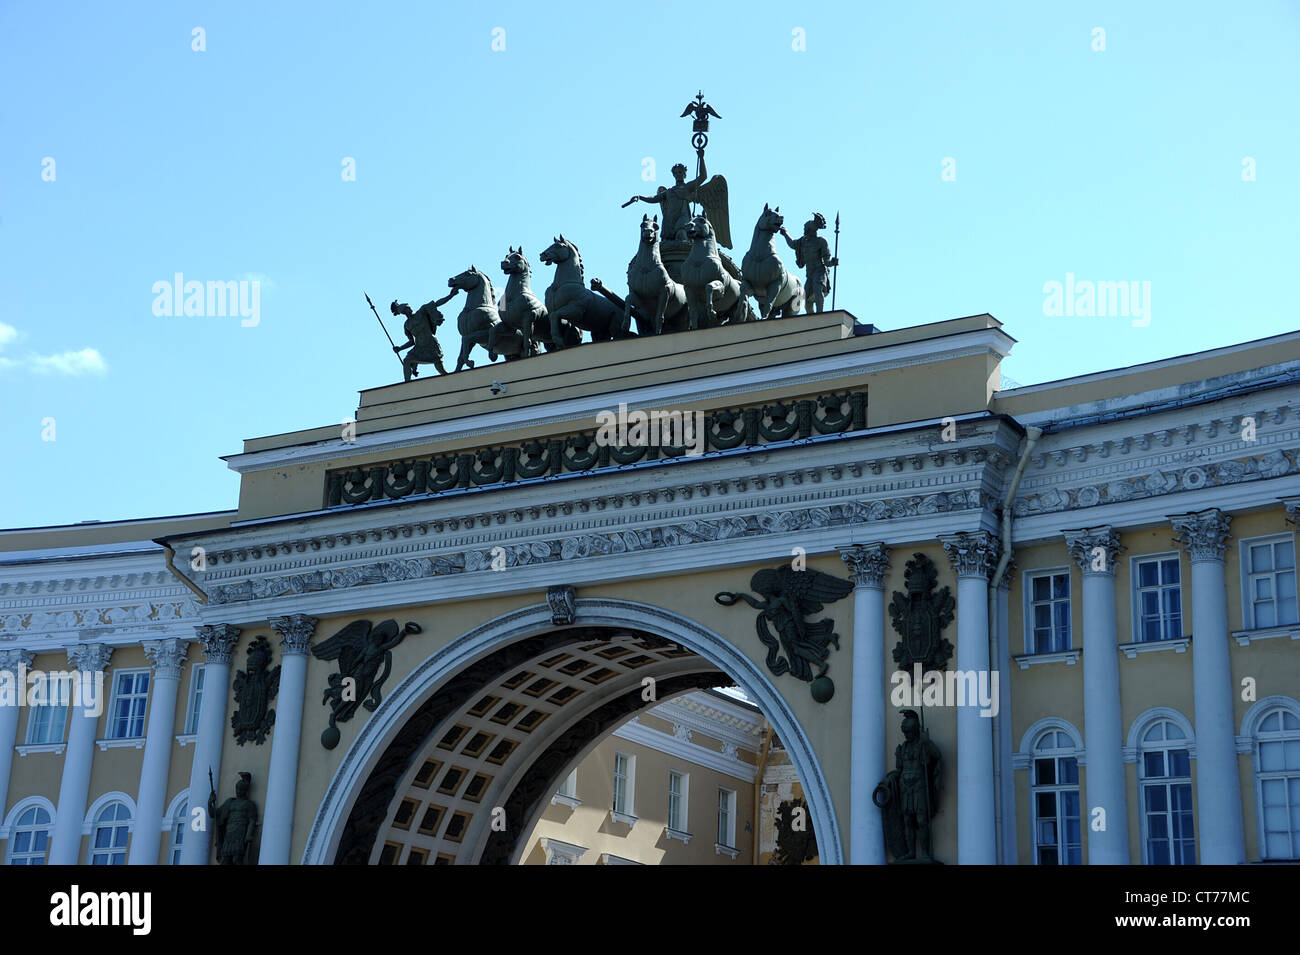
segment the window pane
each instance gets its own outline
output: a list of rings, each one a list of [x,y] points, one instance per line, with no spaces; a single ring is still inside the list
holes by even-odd
[[[1161,561],[1161,582],[1164,584],[1179,584],[1180,576],[1179,570],[1180,566],[1178,558],[1167,558]]]
[[[1272,547],[1267,544],[1256,544],[1249,547],[1250,557],[1250,573],[1257,573],[1266,572],[1273,569],[1272,557],[1273,553]]]
[[[1035,759],[1035,783],[1038,785],[1050,785],[1055,784],[1056,780],[1055,775],[1055,759]]]
[[[1147,778],[1156,778],[1164,776],[1164,752],[1143,753],[1144,769],[1143,775]]]
[[[1051,580],[1046,576],[1032,577],[1032,587],[1033,599],[1036,601],[1045,600],[1050,597]]]
[[[1158,563],[1149,561],[1138,564],[1139,586],[1144,587],[1154,586],[1159,582],[1158,571]]]
[[[1294,568],[1294,547],[1292,541],[1283,541],[1275,544],[1273,553],[1275,562],[1275,569],[1282,570]]]
[[[1078,784],[1078,778],[1077,759],[1072,757],[1069,757],[1060,759],[1060,783]],[[1077,794],[1069,794],[1074,796],[1077,800]],[[1077,813],[1077,807],[1073,810]]]
[[[1054,576],[1052,580],[1053,584],[1053,595],[1055,598],[1062,599],[1068,598],[1069,592],[1069,578],[1068,574],[1063,573]]]
[[[1190,776],[1190,769],[1189,754],[1187,750],[1172,750],[1169,754],[1171,762],[1170,776],[1183,777]]]

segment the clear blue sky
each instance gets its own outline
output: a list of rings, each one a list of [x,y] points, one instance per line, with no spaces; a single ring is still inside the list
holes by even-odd
[[[551,277],[536,257],[558,231],[579,243],[590,275],[621,289],[644,206],[619,209],[629,194],[654,190],[641,179],[643,157],[655,157],[661,183],[674,162],[691,160],[683,107],[700,87],[724,118],[713,123],[708,166],[729,179],[735,240],[743,247],[764,201],[781,205],[794,232],[813,209],[842,217],[839,305],[887,329],[989,311],[1020,341],[1003,371],[1023,385],[1247,340],[1298,328],[1295,285],[1300,257],[1300,5],[1289,3],[674,3],[553,3],[15,3],[0,6],[0,433],[4,464],[0,527],[119,519],[234,507],[238,480],[217,456],[239,451],[244,438],[339,422],[355,410],[358,390],[400,379],[400,368],[361,296],[419,304],[445,293],[447,277],[477,263],[501,288],[500,259],[522,242],[540,289]],[[260,319],[154,316],[152,284],[179,272],[194,280],[261,279]],[[1151,320],[1044,316],[1043,284],[1065,278],[1151,282]],[[443,350],[455,356],[454,302],[443,330]],[[355,158],[356,182],[342,181],[343,157]],[[505,28],[505,51],[492,51],[493,28]],[[1242,181],[1243,158],[1255,160],[1256,181]],[[944,157],[955,159],[956,181],[942,180]],[[205,30],[205,52],[192,51],[194,27]],[[42,441],[44,418],[55,419],[55,441]],[[1094,27],[1105,29],[1105,52],[1094,51]],[[54,181],[42,179],[45,157],[54,158]]]

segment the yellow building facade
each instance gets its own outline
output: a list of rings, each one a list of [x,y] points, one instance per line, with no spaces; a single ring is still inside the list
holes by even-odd
[[[776,809],[785,796],[804,798],[822,863],[886,863],[890,834],[872,795],[895,763],[903,709],[917,709],[942,760],[941,794],[929,832],[934,859],[967,864],[1277,862],[1300,858],[1300,653],[1293,518],[1300,501],[1300,333],[1058,382],[1001,390],[1000,362],[1015,341],[987,314],[881,332],[841,311],[595,345],[362,392],[355,420],[251,440],[225,462],[242,476],[236,509],[186,517],[0,531],[0,670],[18,692],[0,710],[0,847],[6,862],[207,864],[224,851],[208,812],[210,773],[220,807],[246,772],[259,817],[244,858],[266,864],[440,864],[629,861],[741,864],[770,860]],[[671,724],[655,711],[734,683],[757,708],[758,739],[725,757],[752,768],[732,776],[705,760],[690,775],[689,843],[668,835],[671,756],[645,742]],[[908,692],[892,606],[927,561],[954,604],[940,635],[953,650],[932,699]],[[772,663],[798,654],[761,638],[786,605],[755,575],[784,566],[839,580],[844,592],[791,626],[827,625],[826,669],[811,682]],[[700,414],[700,452],[599,431],[619,409]],[[32,672],[68,675],[103,694],[63,706],[34,706]],[[735,783],[736,844],[717,839],[718,793]],[[632,763],[648,816],[610,809]],[[581,794],[555,801],[576,768]],[[762,726],[780,743],[764,754]],[[635,717],[637,739],[617,735]]]

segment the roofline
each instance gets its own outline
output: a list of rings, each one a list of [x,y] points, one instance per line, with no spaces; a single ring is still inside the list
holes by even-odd
[[[1087,383],[1156,367],[1166,367],[1206,359],[1289,340],[1300,340],[1300,329],[1258,339],[1136,364],[1018,387],[994,392],[994,399],[1014,397],[1054,388]]]
[[[103,528],[118,526],[126,526],[222,516],[233,516],[238,513],[237,509],[166,516],[123,519],[114,521],[101,521],[95,520],[57,525],[40,525],[24,527],[0,528],[0,534],[23,533],[42,531],[69,530],[92,527]]]

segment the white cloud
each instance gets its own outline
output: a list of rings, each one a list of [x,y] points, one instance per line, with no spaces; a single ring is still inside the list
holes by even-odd
[[[42,355],[30,352],[21,358],[16,357],[0,356],[0,373],[24,369],[36,374],[54,374],[76,376],[89,374],[102,375],[107,372],[107,365],[99,351],[93,348],[84,348],[79,350],[67,351],[49,355]],[[0,321],[0,349],[26,336],[10,325]]]
[[[85,348],[77,351],[69,351],[46,356],[32,354],[27,360],[28,366],[32,372],[39,374],[61,374],[75,376],[87,374],[101,375],[106,373],[107,366],[97,349]]]

